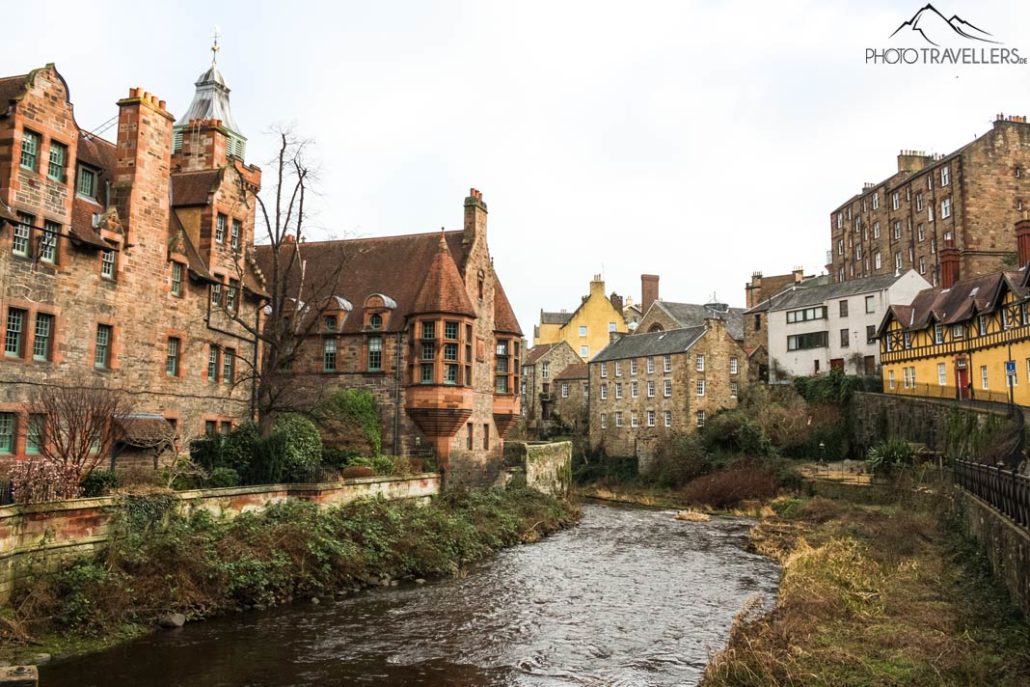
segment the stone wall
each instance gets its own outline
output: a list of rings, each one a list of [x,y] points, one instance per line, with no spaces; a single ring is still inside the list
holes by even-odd
[[[120,500],[116,497],[76,499],[52,503],[0,507],[0,603],[5,603],[19,580],[35,566],[46,567],[67,558],[89,553],[106,542],[111,521]],[[349,479],[341,483],[264,485],[178,492],[180,512],[185,515],[203,509],[220,518],[232,518],[241,513],[261,511],[270,506],[292,500],[310,501],[325,506],[342,506],[361,498],[381,496],[386,499],[426,499],[439,493],[439,475],[423,474],[409,478],[379,477]]]
[[[572,443],[567,441],[561,442],[515,442],[511,441],[504,444],[505,464],[509,470],[521,470],[525,476],[527,485],[542,492],[561,498],[568,497],[571,485]]]
[[[1030,533],[1020,528],[988,504],[961,489],[957,489],[956,512],[968,533],[978,541],[990,561],[995,577],[1003,583],[1011,595],[1013,603],[1019,607],[1026,618],[1030,621]]]
[[[950,401],[860,392],[855,392],[851,404],[851,437],[853,446],[863,455],[867,449],[887,437],[899,437],[911,442],[923,443],[932,450],[943,450],[946,423],[950,414],[956,409],[977,414],[983,419],[992,414],[1002,416],[1006,415],[1006,408],[1002,406],[975,405]]]

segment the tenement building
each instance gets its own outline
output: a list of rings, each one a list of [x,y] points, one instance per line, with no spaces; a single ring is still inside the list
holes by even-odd
[[[605,295],[605,284],[600,275],[593,275],[588,296],[583,297],[578,307],[572,311],[547,312],[541,311],[539,324],[534,327],[534,346],[565,341],[574,349],[582,361],[588,360],[608,344],[611,333],[625,333],[627,328],[623,313],[622,299],[614,293],[609,297]]]
[[[416,454],[431,448],[449,483],[488,479],[501,464],[503,439],[520,415],[519,402],[522,332],[494,269],[487,242],[487,206],[480,192],[473,188],[464,202],[463,229],[371,238],[293,244],[305,266],[306,279],[313,283],[331,277],[320,298],[330,299],[317,327],[306,333],[299,353],[289,372],[296,385],[323,394],[341,388],[366,388],[374,394],[381,413],[384,450],[399,455]],[[257,261],[268,274],[272,257],[270,246],[256,246]]]
[[[750,282],[745,284],[746,308],[743,318],[744,349],[747,357],[749,379],[769,383],[768,325],[768,308],[770,299],[786,289],[806,283],[812,285],[816,279],[821,283],[827,283],[830,279],[825,275],[805,277],[801,268],[797,268],[789,274],[764,277],[761,271],[754,272]]]
[[[699,326],[622,336],[589,362],[589,434],[591,447],[613,456],[637,456],[643,466],[652,454],[655,442],[672,433],[692,433],[703,427],[707,418],[720,409],[734,406],[746,383],[746,371],[743,367],[743,352],[739,342],[728,332],[726,322],[719,318],[710,318]]]
[[[53,64],[0,80],[0,319],[4,328],[4,349],[0,361],[0,458],[22,457],[40,452],[40,416],[30,412],[33,390],[47,385],[76,386],[103,385],[132,392],[134,428],[145,433],[172,426],[181,439],[223,429],[251,416],[250,372],[258,347],[237,320],[255,321],[261,291],[245,256],[253,236],[254,196],[261,186],[261,172],[244,161],[244,140],[230,114],[229,90],[214,63],[198,80],[195,99],[178,123],[159,97],[134,87],[118,102],[114,143],[79,127],[64,79]]]
[[[1030,159],[1030,126],[1024,117],[998,116],[991,130],[951,154],[935,156],[916,151],[901,151],[897,159],[897,173],[877,183],[869,184],[831,213],[831,249],[827,256],[827,271],[839,282],[914,269],[935,287],[944,281],[945,258],[943,248],[954,248],[954,280],[1013,267],[1017,248],[1010,228],[1030,202],[1030,183],[1025,176]]]
[[[878,330],[884,389],[888,393],[948,398],[1002,401],[1012,400],[1021,405],[1030,405],[1030,271],[1026,268],[1030,258],[1030,220],[1021,220],[1016,226],[1021,270],[996,272],[960,280],[944,287],[926,289],[917,294],[910,305],[895,305],[890,308]]]
[[[743,340],[743,309],[731,307],[727,304],[714,301],[704,304],[681,303],[662,300],[659,295],[659,275],[641,275],[642,304],[644,309],[636,328],[637,332],[656,332],[674,329],[701,326],[709,319],[720,319],[725,321],[728,333],[736,340]]]
[[[879,351],[876,331],[890,305],[910,303],[918,292],[930,286],[914,269],[900,275],[887,274],[839,283],[815,279],[792,286],[748,311],[746,317],[765,317],[768,336],[766,343],[769,357],[769,383],[784,382],[793,377],[814,375],[834,370],[854,374],[874,375],[877,371]]]

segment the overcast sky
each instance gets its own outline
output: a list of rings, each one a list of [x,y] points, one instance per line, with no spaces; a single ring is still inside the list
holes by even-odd
[[[116,114],[115,101],[137,84],[165,99],[176,116],[188,106],[196,77],[209,65],[212,26],[221,27],[220,67],[229,85],[236,119],[250,141],[247,161],[263,164],[272,156],[268,128],[286,122],[314,140],[321,170],[320,226],[338,236],[372,236],[461,227],[463,200],[471,186],[481,190],[488,205],[490,245],[498,272],[528,337],[541,309],[574,309],[593,274],[601,272],[611,290],[640,299],[640,273],[660,274],[663,299],[705,303],[714,291],[722,301],[743,306],[745,283],[755,269],[774,275],[802,265],[808,273],[824,271],[830,212],[868,182],[891,175],[899,148],[947,153],[988,130],[996,113],[1030,114],[1030,66],[865,65],[865,49],[919,44],[890,36],[923,2],[723,2],[490,2],[289,2],[62,3],[33,1],[5,6],[4,74],[17,74],[53,61],[68,81],[79,126],[92,130]],[[956,14],[1030,57],[1030,3],[934,0],[944,15]]]

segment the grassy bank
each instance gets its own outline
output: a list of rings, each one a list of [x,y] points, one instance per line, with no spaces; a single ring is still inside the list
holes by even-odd
[[[403,501],[363,501],[340,508],[321,510],[311,503],[293,502],[271,508],[260,514],[244,514],[231,521],[218,521],[202,510],[188,519],[174,514],[172,500],[159,494],[125,500],[108,546],[97,556],[76,561],[57,573],[40,576],[20,590],[0,620],[0,659],[49,650],[72,654],[149,629],[162,614],[181,613],[192,621],[242,609],[258,608],[401,580],[464,574],[467,566],[505,547],[536,540],[577,520],[576,507],[523,487],[444,495],[423,506]]]
[[[815,685],[1030,685],[1030,632],[998,583],[991,579],[988,565],[975,546],[957,534],[958,529],[939,513],[909,502],[892,505],[866,505],[817,497],[777,499],[772,505],[776,515],[758,524],[751,535],[756,549],[781,561],[784,576],[774,611],[765,615],[758,608],[744,609],[734,625],[727,648],[712,659],[703,678],[705,687]]]

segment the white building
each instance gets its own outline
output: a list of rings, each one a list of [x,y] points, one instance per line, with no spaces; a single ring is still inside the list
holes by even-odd
[[[913,269],[899,275],[881,275],[839,283],[823,283],[819,280],[793,285],[751,310],[767,313],[768,351],[770,362],[770,383],[781,382],[791,377],[818,374],[834,369],[853,374],[875,374],[879,361],[879,345],[875,338],[877,328],[890,305],[908,305],[920,291],[932,286]]]

